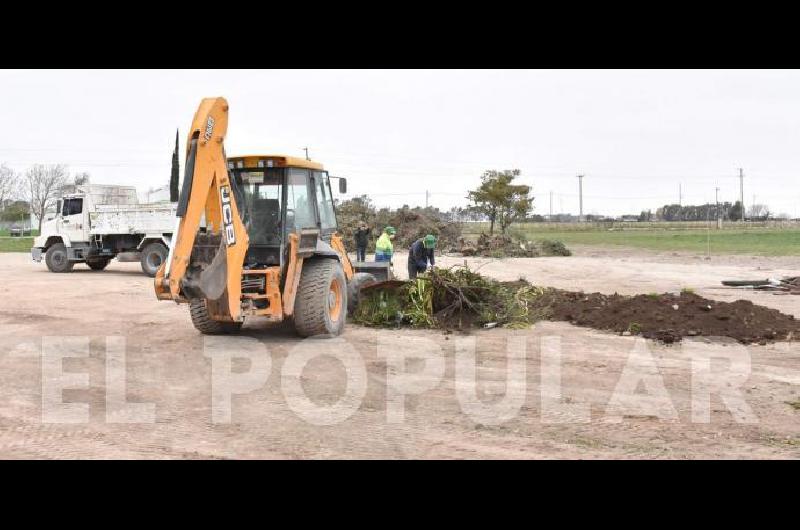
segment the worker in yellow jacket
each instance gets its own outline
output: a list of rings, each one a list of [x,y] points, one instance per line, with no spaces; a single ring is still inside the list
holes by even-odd
[[[382,235],[378,239],[376,243],[375,260],[377,262],[391,262],[393,253],[393,245],[392,241],[396,234],[395,227],[387,226],[383,231]]]

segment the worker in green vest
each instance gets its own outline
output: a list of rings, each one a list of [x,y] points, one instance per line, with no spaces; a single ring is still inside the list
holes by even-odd
[[[396,234],[395,228],[391,226],[388,226],[384,228],[382,235],[378,239],[376,243],[375,260],[377,262],[391,262],[393,253],[393,245],[392,241]]]

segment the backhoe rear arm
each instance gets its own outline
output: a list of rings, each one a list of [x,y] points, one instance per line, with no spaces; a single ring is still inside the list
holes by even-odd
[[[221,245],[214,262],[224,268],[224,293],[217,300],[219,310],[233,321],[240,320],[241,306],[241,276],[244,259],[249,243],[247,232],[242,222],[229,178],[223,142],[227,131],[229,106],[226,100],[220,97],[203,99],[194,117],[187,141],[186,168],[177,214],[179,218],[177,230],[173,237],[168,258],[159,270],[155,279],[155,287],[158,298],[186,301],[187,297],[183,289],[201,219],[205,213],[206,232],[210,234],[221,234]]]

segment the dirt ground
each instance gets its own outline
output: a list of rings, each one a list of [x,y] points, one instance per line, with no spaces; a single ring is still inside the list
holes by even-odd
[[[742,421],[742,407],[711,394],[709,422],[693,417],[693,345],[713,356],[727,357],[735,346],[723,340],[687,340],[678,347],[575,327],[563,322],[544,322],[525,330],[494,329],[475,331],[478,397],[487,406],[500,403],[507,390],[506,369],[508,344],[524,344],[523,376],[514,378],[508,387],[523,392],[523,401],[507,418],[501,412],[466,410],[460,398],[467,383],[456,376],[456,346],[465,337],[420,330],[376,330],[349,325],[340,341],[300,341],[287,326],[266,330],[259,321],[247,323],[244,335],[271,360],[271,367],[253,389],[231,398],[230,421],[215,419],[212,410],[212,359],[204,354],[204,339],[191,327],[187,307],[155,300],[150,279],[142,275],[137,264],[113,262],[105,272],[92,272],[81,264],[70,274],[53,274],[24,254],[0,254],[0,431],[0,458],[676,458],[800,458],[800,342],[747,347],[750,374],[740,389],[751,418]],[[573,248],[574,256],[561,258],[467,259],[469,266],[505,281],[523,277],[535,284],[577,290],[629,294],[674,291],[689,287],[704,297],[726,301],[744,298],[800,317],[800,296],[782,296],[722,288],[718,281],[798,275],[797,258],[713,257],[648,253],[640,250]],[[335,354],[347,347],[366,368],[365,395],[353,405],[353,414],[332,424],[310,419],[291,405],[281,376],[287,360],[308,344],[314,352]],[[63,402],[88,404],[88,419],[72,425],[45,419],[43,388],[54,374],[43,371],[42,345],[66,336],[88,336],[90,355],[63,361],[64,375],[88,374],[88,388],[63,390]],[[106,337],[123,337],[125,344],[127,402],[153,404],[153,416],[133,424],[107,421],[106,404],[109,394]],[[444,359],[443,377],[420,377],[419,393],[397,402],[386,383],[399,374],[386,357],[401,351],[440,351]],[[350,387],[342,364],[328,355],[309,360],[298,381],[316,408],[335,406]],[[652,359],[675,413],[670,417],[636,412],[634,405],[612,409],[611,403],[635,403],[649,387],[622,385],[625,371],[642,359]],[[547,364],[547,387],[544,383],[543,352],[556,336],[561,341],[560,390],[552,388],[552,364]],[[463,264],[464,258],[441,256],[439,265]],[[397,275],[405,277],[405,258],[395,257]],[[232,371],[245,372],[256,365],[235,361]],[[570,413],[567,406],[586,407],[584,415]],[[420,363],[408,362],[407,372],[425,369]],[[398,402],[404,406],[404,418],[396,416]],[[544,401],[561,403],[556,411]]]

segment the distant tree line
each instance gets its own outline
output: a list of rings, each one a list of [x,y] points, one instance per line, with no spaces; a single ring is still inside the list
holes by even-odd
[[[642,220],[651,220],[668,221],[698,221],[715,220],[718,218],[725,220],[739,220],[742,216],[742,207],[740,202],[736,201],[735,203],[725,202],[717,204],[713,203],[698,205],[685,205],[673,204],[665,205],[657,209],[654,216],[650,211],[643,211],[639,218]]]

